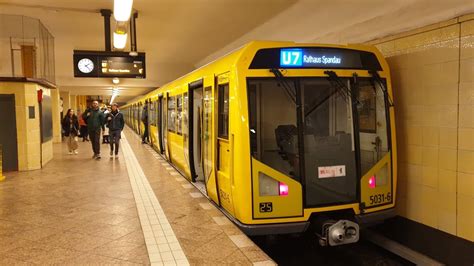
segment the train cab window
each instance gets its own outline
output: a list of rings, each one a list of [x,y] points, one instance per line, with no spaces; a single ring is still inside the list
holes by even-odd
[[[387,107],[385,96],[379,84],[375,84],[367,79],[361,79],[359,82],[357,98],[358,102],[357,109],[359,116],[359,130],[360,148],[361,170],[362,174],[364,174],[372,168],[389,151],[387,113],[386,111]]]
[[[275,169],[285,174],[294,178],[299,178],[299,172],[297,121],[295,95],[295,84],[289,80],[285,86],[281,86],[277,80],[271,79],[257,79],[255,80],[250,80],[248,85],[250,125],[251,151],[254,158]]]
[[[359,105],[358,104],[359,118],[359,129],[361,132],[372,133],[376,133],[376,96],[372,87],[367,86],[363,86],[365,87],[360,87],[358,95],[358,99]]]
[[[175,101],[175,97],[169,97],[168,100],[168,120],[167,124],[168,128],[168,131],[172,132],[176,132],[175,126],[176,122],[176,118]]]
[[[225,84],[223,85],[219,85],[218,90],[218,115],[219,113],[218,120],[218,136],[219,138],[228,139],[229,133],[229,84]]]
[[[182,117],[183,103],[183,99],[181,95],[179,95],[176,97],[177,103],[177,110],[176,114],[177,126],[177,133],[181,135],[182,133]]]

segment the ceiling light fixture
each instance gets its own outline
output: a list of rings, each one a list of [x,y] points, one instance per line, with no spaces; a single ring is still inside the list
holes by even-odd
[[[114,48],[119,49],[124,49],[126,45],[127,41],[127,35],[128,37],[127,31],[128,33],[128,29],[127,27],[128,23],[124,22],[117,22],[115,29],[113,33],[113,42]]]
[[[112,89],[112,96],[110,102],[110,104],[113,104],[115,99],[119,94],[119,89],[120,88],[116,87]]]
[[[113,42],[114,48],[119,49],[124,49],[126,45],[127,41],[127,35],[129,35],[125,32],[115,30],[113,34]]]
[[[128,21],[130,18],[131,13],[133,4],[133,0],[114,0],[114,10],[113,14],[116,21]]]
[[[120,82],[119,78],[116,77],[112,79],[113,84],[119,84]]]

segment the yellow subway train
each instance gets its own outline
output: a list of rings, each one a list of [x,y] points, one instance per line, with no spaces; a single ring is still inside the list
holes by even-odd
[[[220,208],[226,215],[248,235],[282,234],[303,232],[311,228],[318,234],[320,244],[333,246],[359,241],[360,226],[382,221],[394,215],[397,179],[395,122],[392,89],[388,64],[375,47],[360,45],[330,45],[256,41],[251,42],[223,57],[122,106],[128,126],[143,135],[144,125],[141,119],[143,107],[148,106],[150,145]]]

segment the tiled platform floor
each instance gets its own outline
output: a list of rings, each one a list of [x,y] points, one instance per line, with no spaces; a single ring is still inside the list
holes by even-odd
[[[80,155],[66,155],[65,144],[54,144],[54,160],[41,170],[29,172],[8,173],[6,181],[0,182],[0,265],[24,264],[150,264],[144,237],[125,164],[125,157],[115,161],[105,157],[100,161],[91,160],[90,143],[80,143]],[[125,132],[129,143],[159,202],[188,260],[191,265],[207,265],[236,264],[241,265],[264,264],[274,263],[239,230],[213,205],[182,177],[146,145],[142,145],[134,133],[127,128]],[[105,144],[103,154],[108,150]]]
[[[141,140],[129,129],[125,129],[127,139],[152,187],[181,245],[188,260],[191,265],[217,265],[228,264],[241,265],[264,264],[274,265],[268,256],[246,236],[231,222],[193,186],[171,167],[147,145],[141,144]]]
[[[6,173],[6,180],[0,183],[0,265],[7,265],[27,263],[44,264],[150,264],[128,175],[123,160],[110,160],[104,157],[100,162],[91,159],[90,143],[80,143],[79,155],[68,155],[65,144],[54,144],[54,159],[41,170],[28,172]],[[107,147],[103,144],[104,154]]]

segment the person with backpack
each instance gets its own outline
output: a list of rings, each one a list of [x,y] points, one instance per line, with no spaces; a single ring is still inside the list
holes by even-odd
[[[119,146],[121,135],[123,129],[125,124],[123,114],[119,111],[117,103],[113,103],[111,111],[107,114],[106,119],[107,126],[109,130],[110,150],[110,157],[113,158],[115,153],[115,158],[118,158]]]
[[[92,108],[87,109],[82,116],[85,121],[87,125],[88,132],[92,146],[93,152],[94,153],[93,158],[98,160],[101,158],[100,153],[100,140],[102,127],[105,121],[104,113],[100,110],[98,101],[93,101]]]

